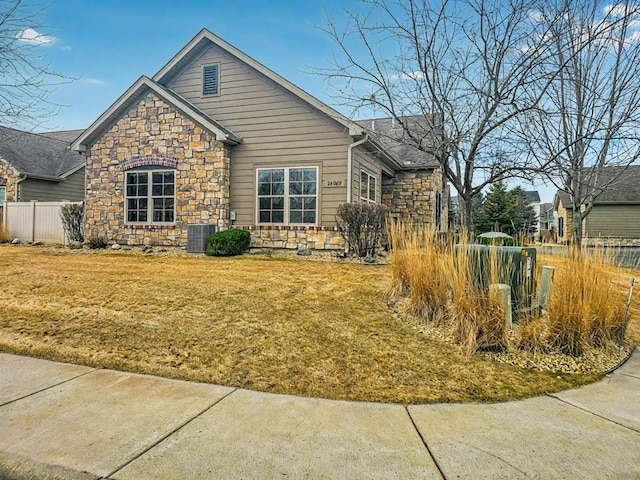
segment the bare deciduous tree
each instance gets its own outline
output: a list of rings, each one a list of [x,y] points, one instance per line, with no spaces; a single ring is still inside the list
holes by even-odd
[[[44,8],[29,4],[21,0],[0,0],[0,124],[21,129],[31,129],[38,126],[47,118],[57,113],[59,106],[48,100],[50,94],[57,84],[70,80],[62,75],[51,70],[43,50],[48,45],[54,42],[56,38],[40,33],[44,27],[40,24]]]
[[[444,173],[459,195],[463,226],[471,228],[473,199],[488,185],[508,178],[528,176],[530,172],[522,144],[513,139],[513,125],[519,116],[535,108],[546,87],[554,78],[542,65],[550,65],[549,56],[555,54],[547,39],[555,22],[539,22],[532,12],[538,11],[535,2],[528,0],[367,0],[368,14],[347,13],[347,28],[338,28],[337,23],[329,20],[325,30],[339,47],[333,66],[320,72],[329,78],[340,99],[356,113],[361,109],[373,109],[393,118],[403,130],[406,141],[438,158]],[[422,121],[414,121],[417,114]]]
[[[590,0],[563,0],[560,5],[572,13],[560,18],[549,10],[551,3],[542,4],[538,14],[539,24],[545,24],[551,18],[546,39],[553,53],[547,63],[540,65],[547,74],[559,71],[553,83],[546,90],[538,110],[531,111],[522,125],[521,136],[530,148],[530,157],[534,158],[547,179],[569,195],[573,208],[572,237],[574,244],[581,245],[583,220],[589,215],[598,196],[619,181],[624,174],[626,167],[637,161],[640,156],[640,5],[634,2],[624,1],[613,4]]]

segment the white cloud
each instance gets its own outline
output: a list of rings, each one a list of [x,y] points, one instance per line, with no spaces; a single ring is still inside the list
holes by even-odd
[[[31,28],[26,28],[28,29],[23,30],[16,35],[17,40],[39,45],[50,45],[56,41],[55,37],[42,34]]]
[[[103,81],[98,79],[92,78],[87,78],[86,81],[87,83],[92,84],[100,85],[104,83]]]
[[[72,49],[69,45],[65,45],[59,48],[62,50],[65,51],[71,51]]]

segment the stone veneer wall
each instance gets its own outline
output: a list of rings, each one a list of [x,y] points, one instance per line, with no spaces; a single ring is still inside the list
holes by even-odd
[[[5,201],[10,202],[14,202],[18,201],[17,190],[17,182],[20,176],[15,170],[4,162],[5,161],[0,160],[0,187],[6,187],[6,197]]]
[[[307,248],[311,250],[343,250],[345,247],[344,240],[340,235],[336,227],[326,227],[318,226],[314,227],[296,226],[247,226],[243,227],[234,227],[248,230],[252,233],[251,247],[260,248],[296,249]]]
[[[398,172],[394,178],[383,178],[382,189],[382,201],[389,209],[391,216],[405,221],[410,220],[422,223],[434,224],[436,219],[435,213],[436,203],[436,192],[442,192],[441,228],[446,230],[448,222],[448,214],[446,194],[444,190],[442,174],[440,169],[433,170],[421,170],[402,172]]]
[[[86,170],[86,205],[87,211],[86,238],[105,234],[110,242],[131,245],[152,245],[185,246],[187,242],[187,224],[216,224],[221,219],[227,224],[229,216],[230,153],[228,146],[216,141],[214,136],[153,94],[148,94],[101,137],[92,147],[87,157]],[[174,225],[127,225],[125,220],[125,173],[127,169],[144,165],[175,166],[176,212]]]

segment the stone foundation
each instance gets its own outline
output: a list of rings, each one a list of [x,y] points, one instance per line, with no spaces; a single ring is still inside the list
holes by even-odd
[[[344,250],[345,244],[336,227],[299,227],[277,226],[235,226],[232,228],[239,228],[250,231],[252,236],[251,247],[256,248],[296,249],[307,248],[311,250]]]

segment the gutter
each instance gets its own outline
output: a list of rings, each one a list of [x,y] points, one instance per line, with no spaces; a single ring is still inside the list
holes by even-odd
[[[353,149],[358,146],[361,145],[369,140],[367,131],[365,132],[364,137],[357,141],[350,144],[348,148],[347,177],[347,203],[351,203],[352,199],[352,178],[353,174],[352,170],[353,162]]]

